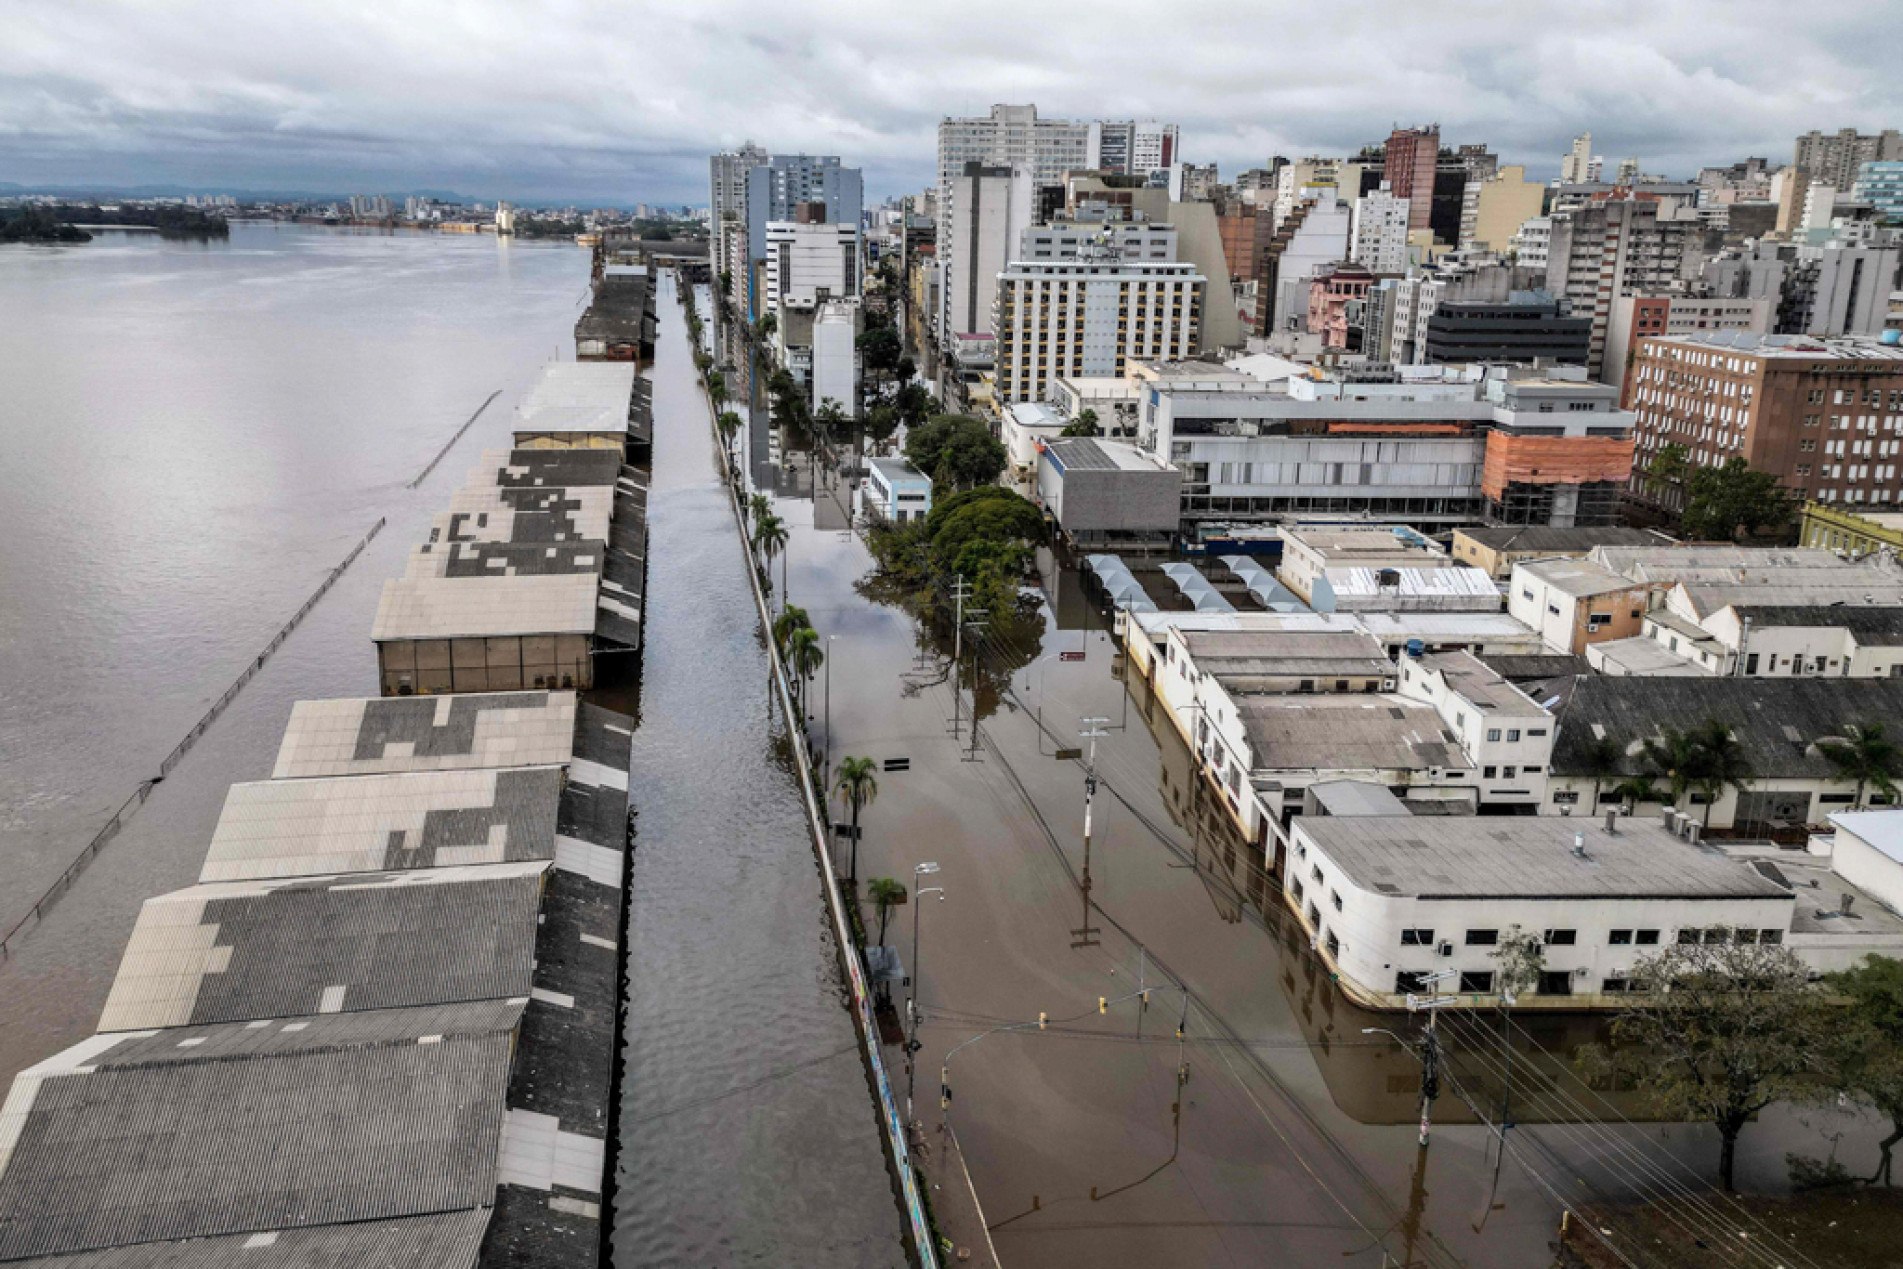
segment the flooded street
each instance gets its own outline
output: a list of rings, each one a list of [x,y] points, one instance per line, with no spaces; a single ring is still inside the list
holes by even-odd
[[[714,443],[671,278],[663,279],[654,384],[655,468],[650,503],[648,622],[631,788],[639,816],[629,934],[630,982],[614,1259],[618,1266],[774,1264],[871,1267],[904,1264],[900,1223],[854,1029],[844,1002],[818,869],[794,777],[775,751],[768,711],[768,663],[746,577],[746,556],[717,469]]]
[[[923,639],[908,610],[867,597],[868,551],[847,528],[851,494],[755,415],[749,471],[794,533],[787,555],[789,601],[806,609],[829,649],[831,754],[910,759],[909,770],[881,773],[877,801],[865,811],[859,875],[911,882],[915,864],[937,862],[946,900],[895,909],[888,941],[909,958],[913,918],[919,918],[922,1043],[916,1086],[927,1147],[949,1113],[1005,1264],[1068,1266],[1389,1264],[1519,1266],[1549,1264],[1562,1206],[1521,1164],[1537,1166],[1563,1197],[1678,1195],[1716,1159],[1709,1130],[1622,1122],[1642,1117],[1630,1094],[1588,1088],[1571,1064],[1572,1049],[1601,1035],[1597,1019],[1556,1016],[1516,1020],[1515,1058],[1550,1090],[1515,1107],[1506,1159],[1465,1098],[1490,1119],[1498,1113],[1500,1059],[1494,1014],[1442,1024],[1454,1071],[1436,1105],[1432,1146],[1417,1148],[1419,1066],[1413,1055],[1365,1026],[1411,1033],[1418,1020],[1363,1012],[1344,1000],[1281,907],[1278,885],[1203,803],[1181,741],[1137,681],[1126,690],[1112,640],[1066,574],[1030,632],[982,638],[981,734],[973,742],[969,688],[955,699],[947,637]],[[1748,1186],[1781,1189],[1787,1149],[1823,1156],[1831,1146],[1811,1116],[1778,1107],[1743,1137],[1739,1176]],[[1084,770],[1056,748],[1083,746],[1081,719],[1108,719],[1098,746],[1089,909],[1082,894]],[[938,1105],[944,1055],[964,1044],[949,1069],[950,1112]],[[812,736],[824,745],[827,720],[816,702]],[[1825,1113],[1823,1131],[1846,1126]]]

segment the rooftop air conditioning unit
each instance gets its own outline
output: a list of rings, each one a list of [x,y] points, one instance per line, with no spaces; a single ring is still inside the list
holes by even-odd
[[[1438,955],[1442,957],[1452,957],[1454,953],[1454,945],[1451,940],[1442,940],[1437,945],[1436,950]]]

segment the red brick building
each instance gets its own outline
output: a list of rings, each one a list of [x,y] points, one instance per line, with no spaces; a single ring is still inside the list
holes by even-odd
[[[1432,200],[1436,176],[1440,139],[1437,123],[1419,128],[1395,129],[1387,140],[1385,148],[1384,174],[1394,197],[1409,199],[1409,231],[1428,230],[1431,226]]]

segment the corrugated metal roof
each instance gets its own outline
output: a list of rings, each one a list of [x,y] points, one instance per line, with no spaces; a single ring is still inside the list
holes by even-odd
[[[232,786],[200,872],[203,882],[553,859],[556,815],[563,777],[559,766],[243,783]]]
[[[103,1032],[525,996],[532,988],[538,915],[547,863],[530,862],[316,878],[199,885],[150,900],[143,906],[98,1025]]]
[[[505,1092],[519,1003],[493,1003],[433,1009],[385,1011],[127,1035],[102,1052],[97,1040],[34,1068],[17,1079],[2,1114],[17,1127],[0,1178],[0,1260],[114,1245],[425,1214],[483,1206],[493,1198]]]
[[[546,576],[501,576],[493,578],[399,578],[386,580],[370,634],[374,641],[557,634],[592,634],[595,624],[597,578],[589,573]]]
[[[431,1215],[307,1228],[297,1228],[144,1244],[19,1261],[23,1269],[467,1269],[474,1264],[490,1220],[491,1208],[477,1208]]]

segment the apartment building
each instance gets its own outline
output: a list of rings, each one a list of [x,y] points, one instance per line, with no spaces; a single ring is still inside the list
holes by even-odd
[[[1179,161],[1178,125],[1153,121],[1100,121],[1087,124],[1086,156],[1082,166],[1115,174],[1156,179]]]
[[[1122,376],[1133,359],[1174,360],[1190,356],[1197,347],[1207,279],[1189,262],[1124,259],[1109,247],[1069,260],[1013,262],[999,277],[994,326],[997,333],[997,404],[1045,400],[1059,378]]]
[[[1763,241],[1728,251],[1706,263],[1702,275],[1713,294],[1724,297],[1768,300],[1773,306],[1771,333],[1825,336],[1879,334],[1889,321],[1891,296],[1903,282],[1903,246],[1885,241],[1860,242],[1833,235],[1814,241],[1798,243]]]
[[[1794,166],[1804,171],[1813,182],[1841,190],[1851,188],[1863,163],[1903,160],[1903,133],[1891,128],[1875,134],[1861,134],[1853,127],[1829,134],[1815,130],[1799,136],[1795,143]]]
[[[1401,274],[1406,272],[1408,261],[1409,201],[1393,194],[1388,182],[1383,182],[1381,187],[1356,199],[1352,209],[1350,259],[1371,272],[1379,274]]]
[[[950,225],[951,242],[941,238],[936,248],[943,279],[938,326],[942,347],[961,334],[991,334],[998,278],[1020,247],[1026,230],[1035,223],[1034,186],[1030,172],[1022,167],[992,166],[972,162],[949,183],[949,213],[941,198],[941,219]]]
[[[1524,166],[1507,164],[1485,179],[1469,179],[1464,189],[1458,246],[1463,251],[1493,252],[1503,254],[1509,250],[1514,236],[1527,221],[1542,215],[1546,190],[1541,184],[1526,181]]]
[[[1693,208],[1668,208],[1651,196],[1600,197],[1572,210],[1551,215],[1545,289],[1567,301],[1572,315],[1592,320],[1588,365],[1596,376],[1603,372],[1614,297],[1625,293],[1666,291],[1695,272],[1703,229]]]
[[[734,150],[710,155],[709,219],[712,270],[717,280],[724,272],[738,284],[744,267],[732,253],[733,239],[727,228],[730,224],[744,224],[747,214],[747,174],[752,168],[766,163],[770,157],[763,148],[749,142]]]
[[[1637,418],[1635,466],[1642,468],[1667,444],[1683,445],[1694,465],[1716,466],[1738,456],[1755,468],[1772,473],[1793,493],[1822,503],[1884,506],[1899,502],[1898,456],[1903,450],[1903,348],[1896,343],[1857,338],[1830,339],[1720,332],[1638,341],[1626,402]]]
[[[860,296],[862,287],[860,230],[857,222],[770,222],[766,227],[764,311],[778,314],[790,306],[810,308],[825,299],[848,299]]]
[[[1396,198],[1407,201],[1409,206],[1408,227],[1410,231],[1430,230],[1440,138],[1438,124],[1415,128],[1395,128],[1385,143],[1384,168],[1387,184]]]
[[[1775,306],[1771,299],[1682,295],[1678,294],[1626,294],[1613,297],[1601,377],[1604,382],[1623,386],[1633,363],[1638,339],[1690,335],[1708,331],[1735,331],[1761,334],[1770,332]]]

